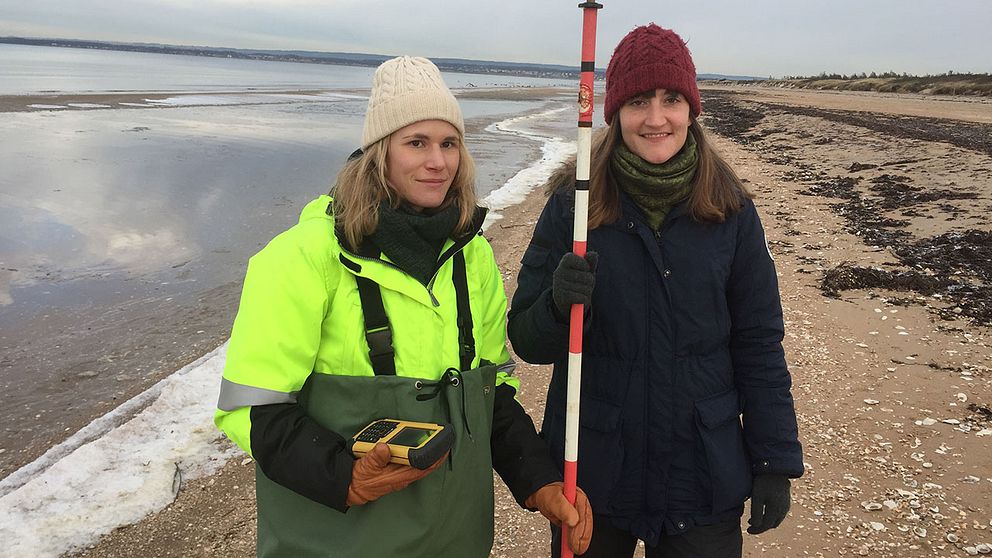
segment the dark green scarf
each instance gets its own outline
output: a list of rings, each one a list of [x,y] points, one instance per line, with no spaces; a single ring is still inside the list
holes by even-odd
[[[435,213],[417,212],[405,207],[393,208],[386,201],[379,206],[379,221],[377,229],[370,235],[370,239],[392,262],[426,286],[433,276],[441,250],[446,239],[450,237],[460,217],[458,206],[454,204]]]
[[[653,164],[645,161],[635,154],[621,141],[612,152],[611,167],[613,174],[621,189],[629,195],[641,210],[651,229],[657,231],[672,207],[688,198],[692,188],[692,183],[698,164],[698,158],[695,139],[689,131],[684,147],[674,156],[662,164]]]

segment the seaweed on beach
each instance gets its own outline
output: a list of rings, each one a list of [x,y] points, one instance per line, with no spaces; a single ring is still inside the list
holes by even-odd
[[[820,178],[806,189],[799,192],[800,194],[804,195],[854,200],[860,198],[855,188],[861,178],[839,177],[831,177],[826,179]]]
[[[887,247],[897,244],[910,234],[903,231],[893,230],[908,226],[908,221],[889,218],[883,215],[880,205],[873,200],[862,197],[856,187],[861,178],[843,177],[824,177],[821,173],[808,188],[798,192],[804,195],[834,198],[845,201],[830,206],[847,220],[846,229],[863,239],[868,246]]]
[[[745,98],[726,92],[706,91],[705,96],[709,127],[736,142],[747,145],[767,160],[794,167],[782,175],[787,180],[808,184],[801,194],[838,200],[830,206],[845,219],[845,229],[862,239],[866,245],[890,250],[905,270],[893,271],[844,263],[824,273],[820,286],[826,296],[839,297],[842,291],[856,289],[884,289],[935,297],[948,304],[931,310],[946,319],[965,317],[979,325],[992,325],[992,233],[973,229],[918,240],[905,230],[910,221],[890,217],[885,214],[896,210],[903,217],[929,217],[933,210],[946,212],[951,220],[964,211],[945,201],[980,198],[977,193],[915,186],[909,177],[893,174],[881,174],[865,181],[861,176],[831,176],[790,156],[763,139],[782,130],[752,131],[763,118],[763,112],[744,106]],[[869,129],[898,137],[950,143],[957,146],[992,154],[992,125],[927,118],[808,108],[757,102],[749,106],[763,106],[775,111],[823,118]],[[847,169],[850,174],[870,169],[895,168],[921,161],[903,158],[878,164],[852,163]],[[816,144],[817,137],[800,130],[798,135]],[[900,303],[918,303],[913,297],[895,300]]]
[[[967,275],[986,283],[992,283],[992,232],[973,229],[959,232],[955,231],[919,240],[913,243],[894,247],[893,253],[906,265],[918,268],[925,268],[947,275]]]
[[[909,184],[911,178],[900,175],[883,174],[870,179],[869,190],[880,197],[879,206],[885,209],[900,209],[912,205],[942,200],[977,199],[978,194],[970,192],[959,192],[943,189],[925,189]]]
[[[736,92],[706,90],[701,92],[706,111],[704,115],[708,127],[738,143],[749,144],[759,137],[746,137],[767,112],[773,111],[819,118],[876,131],[895,137],[932,142],[943,142],[963,148],[992,155],[992,124],[927,117],[883,114],[874,112],[813,108],[753,100]],[[766,107],[767,111],[744,107],[743,102]],[[831,138],[814,138],[813,143],[830,143]],[[902,164],[906,162],[892,162],[891,165]],[[763,135],[777,131],[773,129]]]
[[[732,94],[714,91],[703,91],[702,98],[706,111],[703,115],[706,127],[738,143],[749,144],[764,136],[752,138],[746,136],[764,117],[764,113],[756,110],[747,108],[732,99]],[[766,132],[765,135],[773,132]]]
[[[970,403],[967,408],[970,411],[975,414],[979,422],[992,423],[992,406],[974,403]]]
[[[865,197],[857,190],[858,178],[846,177],[828,177],[821,173],[802,172],[794,173],[812,183],[802,194],[834,198],[843,200],[830,206],[846,219],[846,230],[860,237],[866,245],[889,249],[909,271],[892,272],[874,268],[864,268],[843,264],[825,273],[820,287],[826,296],[838,297],[842,290],[882,288],[897,291],[913,291],[923,295],[941,294],[953,306],[934,310],[946,320],[964,316],[979,324],[992,326],[992,232],[977,230],[956,231],[913,241],[911,235],[904,230],[909,221],[885,217],[885,210],[902,209],[902,215],[914,214],[905,207],[946,199],[975,199],[978,195],[944,190],[926,190],[912,185],[910,179],[902,176],[882,175],[869,181],[868,189],[877,196]],[[961,210],[949,204],[940,204],[938,208],[955,214]]]
[[[933,295],[946,289],[952,283],[949,279],[925,274],[917,270],[899,271],[890,271],[875,267],[866,267],[856,266],[849,262],[842,262],[841,264],[825,272],[819,288],[828,296],[839,298],[840,292],[847,290],[882,288],[895,291],[911,291],[927,295]]]
[[[849,166],[847,170],[852,173],[861,171],[862,170],[868,170],[873,169],[878,167],[878,165],[872,164],[866,164],[858,162],[854,162]]]
[[[892,115],[873,112],[814,108],[755,101],[771,109],[787,113],[820,118],[849,125],[865,128],[897,137],[932,142],[943,142],[963,148],[992,155],[992,124],[977,123],[957,120],[901,115]]]
[[[943,297],[952,302],[954,306],[938,309],[937,313],[944,319],[951,320],[961,317],[967,317],[975,324],[987,326],[992,325],[992,287],[984,284],[975,284],[962,282],[950,285]]]
[[[830,206],[848,221],[844,228],[862,239],[867,245],[882,248],[886,248],[898,245],[911,237],[910,233],[899,229],[909,226],[909,221],[889,218],[883,215],[874,201],[859,197],[842,202]]]
[[[948,302],[949,306],[932,309],[942,318],[950,320],[965,317],[979,325],[992,326],[992,232],[970,230],[948,233],[910,243],[903,243],[893,247],[893,252],[907,271],[894,272],[872,267],[858,267],[846,262],[826,271],[819,286],[824,295],[837,298],[843,290],[864,289],[885,289],[895,291],[912,291],[929,296],[936,295]]]

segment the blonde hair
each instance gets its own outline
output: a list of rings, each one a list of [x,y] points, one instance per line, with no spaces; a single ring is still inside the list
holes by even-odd
[[[753,197],[730,166],[710,144],[701,126],[692,118],[688,129],[696,141],[698,163],[688,204],[688,210],[692,218],[700,222],[723,222],[729,214],[741,209],[744,199]],[[622,140],[619,115],[615,114],[609,126],[596,131],[592,140],[590,165],[589,230],[617,221],[622,214],[620,189],[612,174],[611,161],[614,149]],[[548,181],[547,190],[548,194],[561,187],[574,184],[575,165],[574,158],[570,163],[559,168]]]
[[[387,199],[390,206],[396,208],[404,201],[387,182],[387,158],[390,135],[372,143],[358,156],[348,160],[339,172],[329,194],[334,198],[333,210],[336,226],[341,229],[350,248],[355,249],[378,227],[378,210],[381,203]],[[459,133],[458,149],[460,157],[458,166],[444,201],[436,210],[440,210],[456,204],[459,209],[459,219],[451,236],[459,236],[468,232],[474,215],[477,201],[474,189],[475,163],[465,147],[463,139]]]

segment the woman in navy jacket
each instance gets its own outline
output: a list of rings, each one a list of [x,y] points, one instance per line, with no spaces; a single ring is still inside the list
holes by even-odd
[[[559,464],[563,461],[569,306],[586,304],[578,469],[578,477],[596,512],[592,542],[585,556],[631,556],[638,539],[645,541],[648,557],[722,558],[742,555],[741,519],[745,499],[751,498],[750,534],[777,527],[788,513],[790,481],[804,472],[789,374],[783,351],[783,318],[775,269],[751,195],[710,145],[696,120],[702,110],[692,60],[684,42],[673,32],[652,24],[634,29],[617,46],[606,73],[605,116],[608,127],[599,132],[592,147],[588,249],[585,259],[570,251],[573,219],[574,166],[562,169],[549,182],[550,195],[523,260],[509,318],[509,337],[518,356],[531,363],[554,363],[542,430]],[[553,529],[552,553],[557,556],[560,532]]]

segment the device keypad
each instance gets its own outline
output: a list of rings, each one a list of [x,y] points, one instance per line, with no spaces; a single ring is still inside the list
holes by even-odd
[[[371,425],[361,432],[355,439],[361,442],[375,443],[391,432],[399,425],[399,421],[381,420]]]

